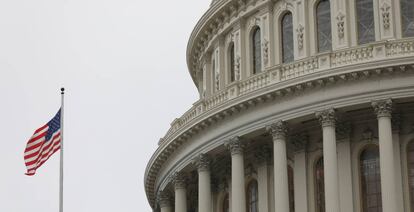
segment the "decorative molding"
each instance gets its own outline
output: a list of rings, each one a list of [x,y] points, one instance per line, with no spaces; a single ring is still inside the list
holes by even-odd
[[[340,38],[340,39],[344,37],[345,25],[345,16],[340,10],[336,18],[337,22],[338,37]]]
[[[264,40],[262,44],[263,48],[263,56],[264,64],[267,65],[269,61],[269,42],[265,37]]]
[[[181,172],[174,172],[170,178],[172,183],[173,183],[175,189],[185,189],[187,185],[187,177]]]
[[[172,205],[172,199],[171,195],[169,191],[159,191],[157,195],[156,201],[157,201],[160,207],[160,208],[171,207]]]
[[[276,122],[267,126],[266,127],[266,131],[273,137],[273,141],[280,139],[285,139],[287,134],[288,130],[286,122],[280,120]]]
[[[376,114],[378,118],[383,117],[391,117],[391,115],[393,108],[393,103],[391,99],[387,99],[387,100],[374,101],[373,100],[371,104],[374,109],[374,111]]]
[[[235,60],[234,68],[235,72],[235,77],[236,81],[239,81],[241,78],[241,73],[240,73],[241,71],[240,67],[241,63],[241,59],[240,55],[237,54]]]
[[[297,35],[298,49],[301,50],[303,49],[304,37],[304,27],[300,24],[299,23],[297,30],[296,28]]]
[[[195,164],[197,168],[198,172],[209,171],[210,169],[211,160],[207,154],[202,153],[193,160],[193,164]]]
[[[362,140],[367,142],[370,143],[374,141],[374,134],[371,128],[369,128],[365,129],[362,133]]]
[[[244,145],[243,145],[240,137],[238,136],[237,136],[228,140],[224,143],[225,147],[231,152],[231,155],[239,154],[243,154],[244,150]]]
[[[381,7],[382,14],[383,24],[384,29],[389,29],[390,25],[390,18],[391,20],[390,13],[390,9],[391,9],[390,5],[386,2],[385,1]]]
[[[326,127],[331,126],[335,127],[336,119],[335,113],[335,109],[333,108],[332,108],[325,110],[316,112],[315,115],[319,120],[319,121],[322,126],[322,127]]]

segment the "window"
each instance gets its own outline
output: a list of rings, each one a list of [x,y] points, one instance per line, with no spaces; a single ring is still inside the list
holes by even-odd
[[[257,27],[253,32],[252,40],[253,48],[253,74],[255,74],[261,72],[261,35],[260,28]]]
[[[375,30],[374,17],[373,4],[373,0],[356,0],[357,21],[358,33],[358,44],[363,44],[375,41]]]
[[[235,51],[234,44],[232,41],[229,46],[228,55],[229,66],[229,70],[230,82],[234,82],[235,80]]]
[[[414,211],[414,143],[413,141],[409,143],[407,147],[407,155],[408,181],[409,187],[410,201],[411,211]]]
[[[316,8],[317,26],[317,32],[318,52],[323,52],[331,50],[332,45],[331,30],[331,19],[330,8],[330,4],[329,0],[320,0]]]
[[[414,0],[401,0],[400,5],[401,3],[401,9],[402,29],[402,33],[403,37],[410,37],[414,36]]]
[[[223,197],[222,208],[222,212],[230,212],[229,207],[229,195],[227,192],[224,198]]]
[[[377,146],[370,146],[361,153],[360,158],[361,187],[362,191],[362,202],[363,212],[382,212],[381,191],[380,167],[379,160],[379,150]]]
[[[288,182],[289,198],[290,212],[294,212],[295,211],[294,198],[294,174],[293,170],[291,166],[288,166]]]
[[[247,212],[258,212],[258,185],[256,180],[252,180],[248,185],[247,192]]]
[[[283,16],[281,23],[282,29],[282,58],[284,63],[286,63],[290,62],[294,60],[294,56],[293,37],[293,19],[292,14],[289,12]]]
[[[315,184],[315,188],[316,196],[315,194],[316,200],[316,212],[325,212],[325,201],[324,182],[324,168],[323,157],[322,157],[317,160],[317,161],[314,168]]]

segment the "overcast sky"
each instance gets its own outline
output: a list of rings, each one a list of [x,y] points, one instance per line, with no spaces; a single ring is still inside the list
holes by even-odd
[[[196,89],[188,73],[185,56],[186,45],[192,29],[210,4],[210,0],[159,0],[155,1],[141,0],[0,0],[0,170],[0,212],[58,212],[59,158],[58,152],[32,177],[25,176],[23,153],[27,141],[35,130],[51,119],[60,106],[59,88],[64,85],[67,90],[65,97],[64,137],[65,147],[65,179],[64,206],[65,212],[143,212],[151,210],[145,195],[143,180],[144,171],[149,158],[156,149],[158,140],[166,133],[172,120],[185,112],[198,97]]]

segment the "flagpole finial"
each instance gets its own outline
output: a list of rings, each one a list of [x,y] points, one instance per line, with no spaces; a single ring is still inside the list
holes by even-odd
[[[61,89],[61,94],[64,94],[65,88],[63,86]]]

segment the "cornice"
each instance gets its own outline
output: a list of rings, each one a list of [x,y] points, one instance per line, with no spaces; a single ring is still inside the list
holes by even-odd
[[[389,76],[390,74],[412,72],[414,65],[412,64],[406,65],[398,64],[391,67],[384,67],[380,69],[375,68],[369,70],[365,69],[351,68],[346,72],[339,70],[330,70],[324,73],[314,73],[314,77],[304,76],[307,80],[294,79],[288,83],[280,82],[272,88],[263,89],[257,94],[245,95],[244,98],[235,99],[228,101],[228,105],[218,107],[213,110],[207,112],[193,120],[192,124],[182,130],[176,132],[170,137],[166,138],[153,155],[148,164],[145,174],[145,186],[149,201],[153,206],[154,200],[154,189],[156,176],[162,165],[175,150],[177,148],[184,143],[192,136],[204,130],[214,123],[218,122],[242,111],[261,104],[265,102],[274,101],[290,96],[290,95],[317,87],[322,87],[340,82],[363,80],[373,77]],[[296,80],[297,84],[291,82]]]

